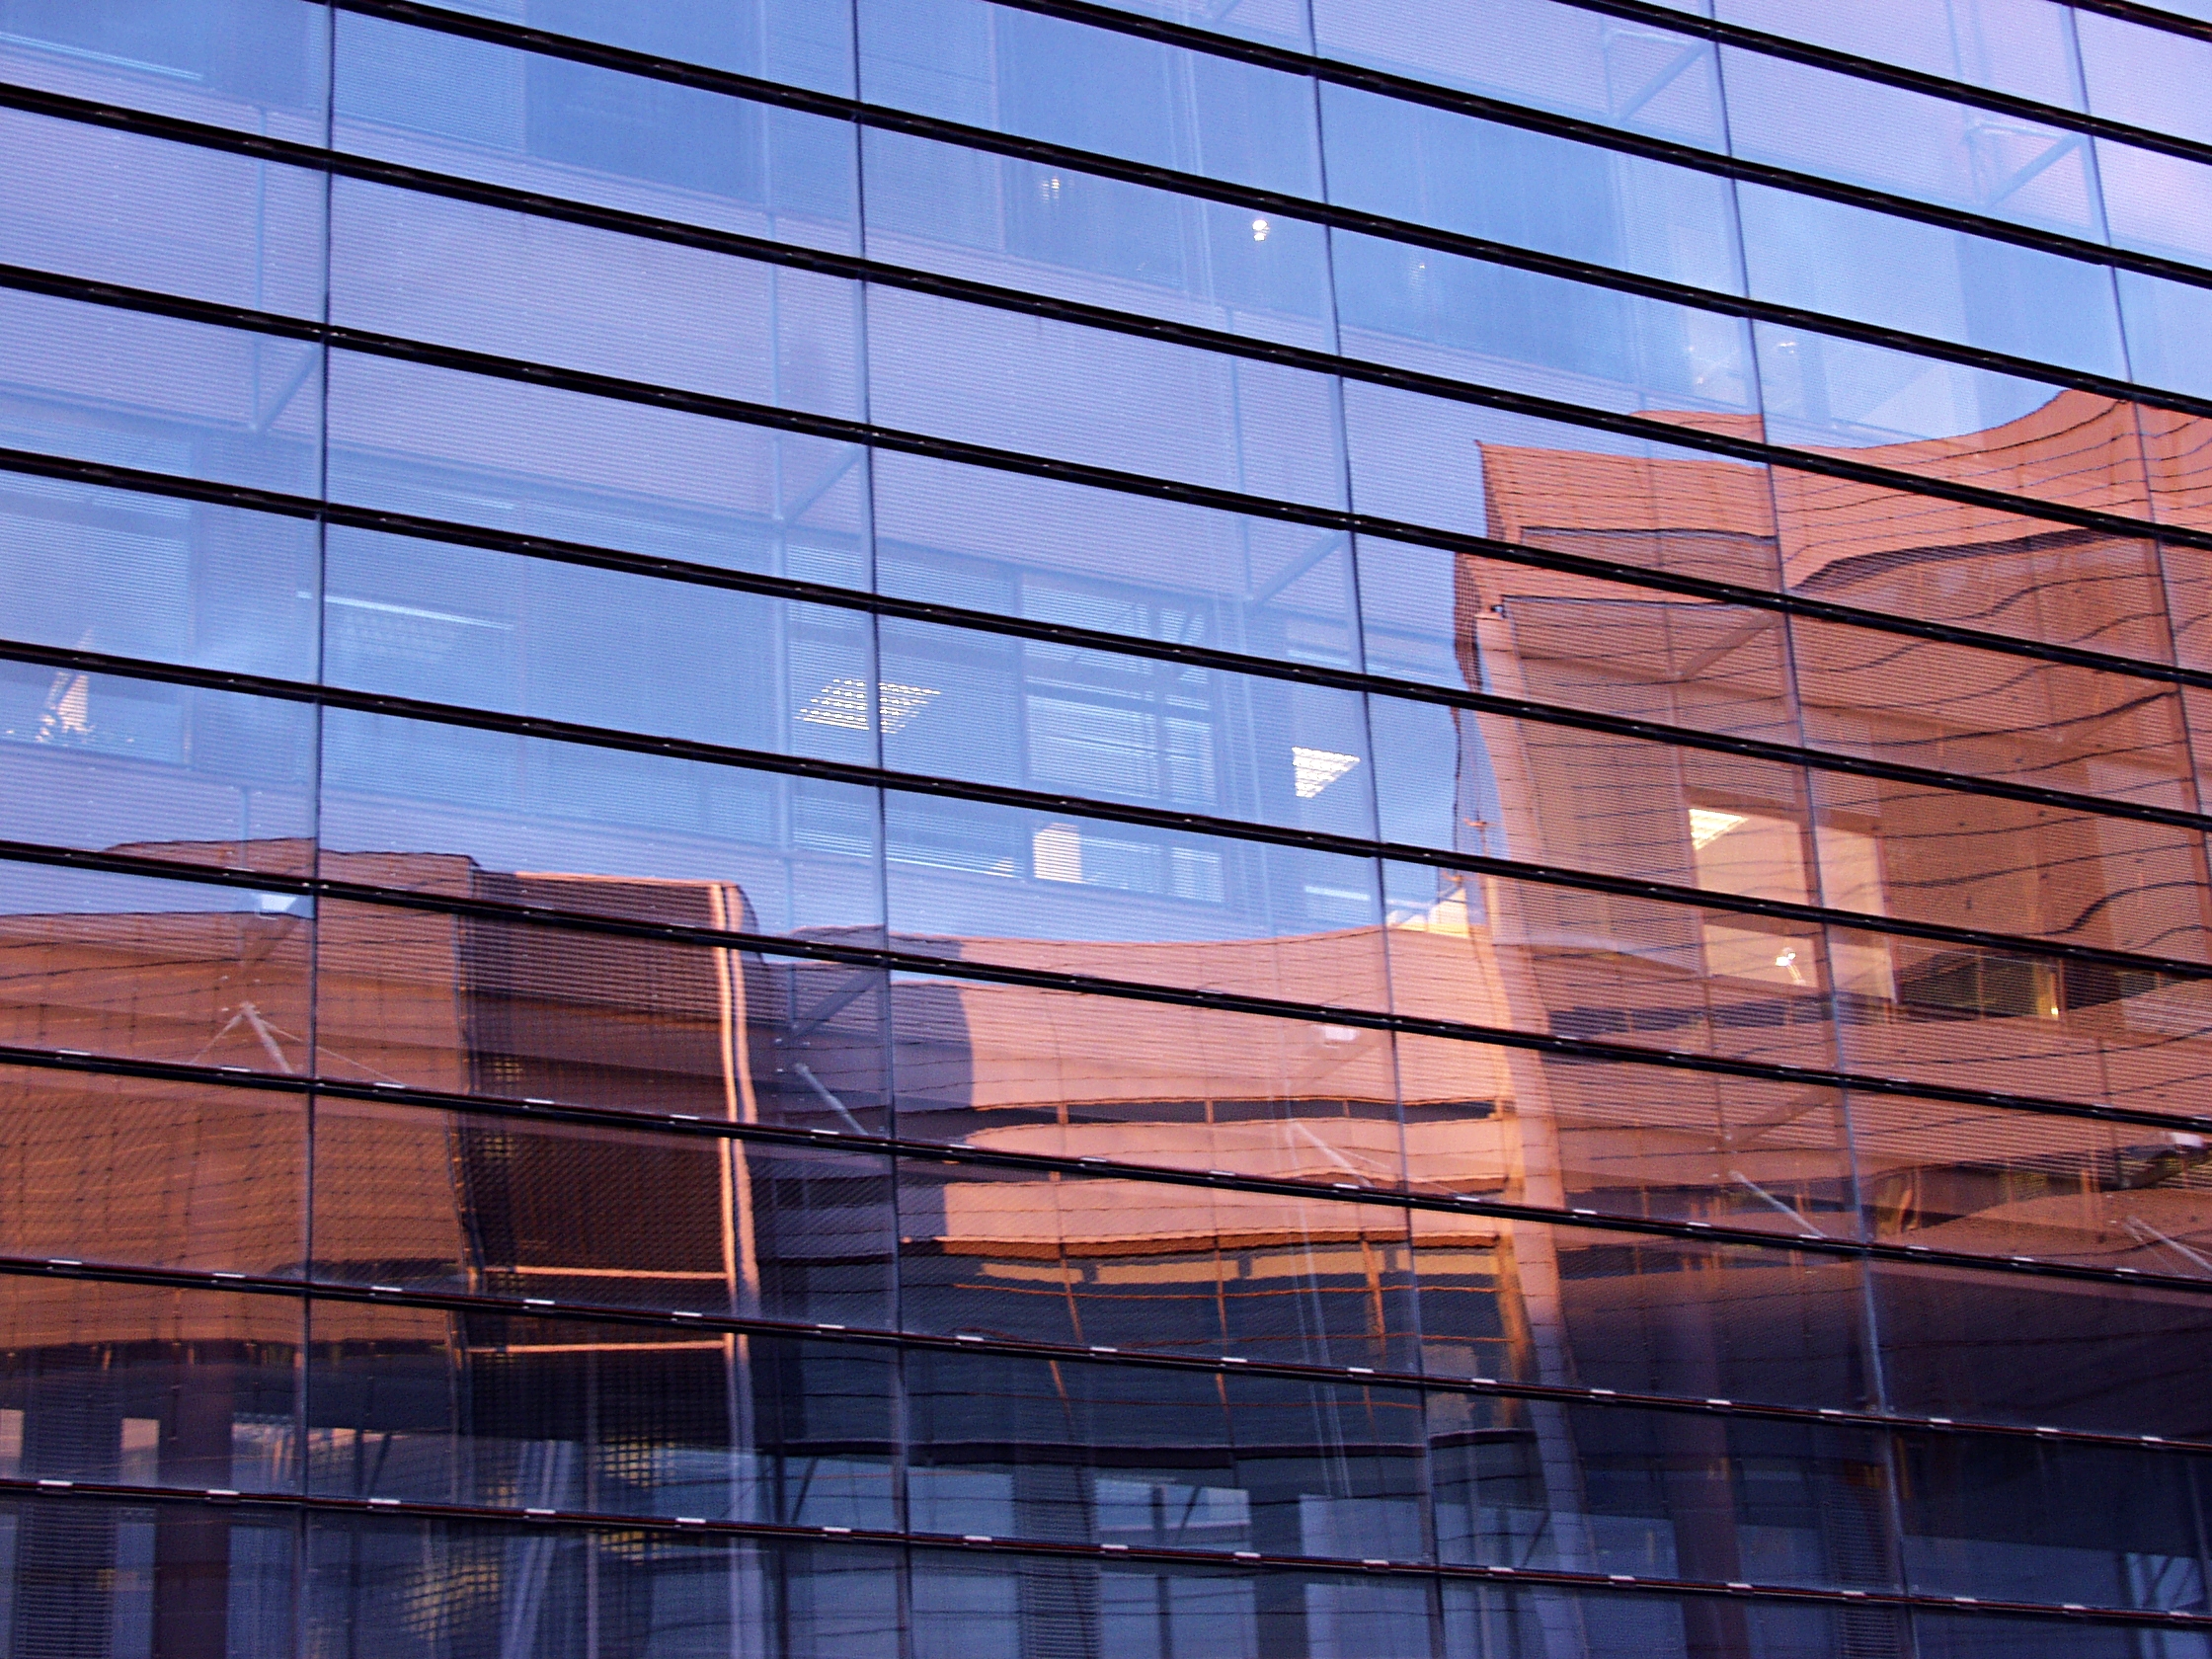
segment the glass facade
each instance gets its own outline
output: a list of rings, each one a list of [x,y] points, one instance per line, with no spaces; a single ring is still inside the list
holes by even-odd
[[[18,1659],[2212,1659],[2212,825],[2195,749],[2212,731],[2212,3],[2158,0],[0,0],[0,1650]]]

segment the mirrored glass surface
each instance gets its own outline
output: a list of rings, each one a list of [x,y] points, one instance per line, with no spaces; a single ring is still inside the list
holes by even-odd
[[[1408,1390],[1366,1388],[1160,1368],[1036,1361],[916,1349],[906,1357],[909,1525],[918,1532],[1217,1552],[1249,1549],[1269,1553],[1420,1561],[1430,1557],[1421,1497],[1424,1452],[1420,1397]]]
[[[1708,1398],[1849,1408],[1872,1402],[1876,1389],[1859,1264],[1851,1256],[1733,1244],[1423,1211],[1414,1213],[1415,1264],[1420,1287],[1424,1368],[1431,1376],[1469,1377]]]
[[[881,917],[876,792],[852,785],[331,708],[323,714],[321,843],[333,874],[344,868],[383,886],[446,891],[449,860],[464,859],[474,891],[512,903],[750,934],[813,927],[865,928]],[[439,854],[410,862],[396,853]]]
[[[317,495],[322,419],[322,351],[313,344],[26,292],[0,289],[0,445],[309,497]]]
[[[1356,608],[1372,602],[1357,592],[1347,538],[1342,532],[883,449],[870,454],[871,504],[877,541],[877,586],[883,593],[1058,625],[1335,667],[1358,666]]]
[[[10,594],[7,636],[18,641],[303,680],[316,677],[316,613],[320,580],[318,531],[311,520],[0,471],[0,580]]]
[[[0,113],[0,145],[21,160],[0,182],[0,259],[38,270],[290,316],[320,318],[325,290],[325,177],[318,172],[10,109]]]
[[[1713,174],[1328,82],[1319,89],[1330,200],[1345,206],[1451,232],[1726,293],[1743,292],[1736,213],[1729,181]]]
[[[1545,0],[1489,0],[1468,8],[1436,4],[1379,5],[1370,0],[1314,0],[1315,30],[1321,55],[1392,71],[1433,85],[1443,85],[1718,150],[1726,146],[1717,62],[1711,44],[1698,39]]]
[[[337,16],[333,144],[343,150],[557,197],[754,236],[846,252],[857,251],[857,196],[852,128],[826,116],[751,102],[713,91],[342,11]],[[694,53],[711,37],[696,26],[681,40]]]
[[[621,0],[455,0],[447,9],[518,24],[530,29],[601,42],[629,51],[841,94],[851,93],[851,36],[848,15],[840,8],[812,5],[800,0],[673,0],[648,8],[636,8]]]
[[[310,970],[315,925],[312,901],[294,894],[7,863],[0,870],[0,1044],[286,1074],[307,1071],[311,1045]]]
[[[297,1095],[16,1066],[0,1067],[0,1177],[10,1198],[0,1213],[0,1255],[288,1277],[299,1272],[305,1245],[306,1110]]]
[[[1312,198],[1320,195],[1311,84],[1304,77],[984,0],[863,0],[858,8],[860,94],[865,100],[988,129]]]
[[[302,142],[319,144],[324,138],[329,82],[329,10],[293,0],[184,0],[177,4],[86,7],[73,0],[9,0],[0,10],[0,73],[8,82]]]
[[[315,1110],[315,1277],[322,1282],[763,1319],[884,1328],[891,1324],[890,1170],[882,1158],[695,1134],[541,1122],[325,1098]]]
[[[1310,506],[1342,507],[1346,485],[1333,380],[1311,371],[879,285],[867,296],[870,417],[884,426],[1004,450]]]
[[[865,588],[868,568],[863,451],[853,445],[621,401],[343,352],[335,356],[331,389],[330,495],[334,501],[710,566],[772,572]]]
[[[304,1304],[294,1297],[53,1279],[12,1280],[0,1315],[0,1444],[12,1442],[13,1478],[268,1492],[296,1490],[298,1364],[304,1334]]]
[[[339,325],[713,396],[850,418],[860,414],[858,295],[850,280],[684,246],[343,178],[332,181],[332,321]],[[657,295],[651,306],[607,306],[605,294],[639,283]],[[470,270],[466,285],[434,280],[434,271]]]
[[[891,1355],[885,1349],[612,1324],[591,1324],[325,1302],[314,1304],[306,1391],[308,1487],[316,1495],[795,1525],[893,1527]]]
[[[879,627],[884,762],[890,769],[1344,834],[1372,834],[1375,821],[1363,707],[1358,693],[1334,687],[885,617]]]
[[[332,681],[363,690],[724,746],[872,762],[868,617],[861,613],[481,549],[333,526],[326,559],[327,673]]]
[[[12,801],[5,833],[11,840],[298,876],[311,873],[317,809],[314,769],[316,711],[311,704],[107,674],[0,661],[0,784]]]
[[[1066,1343],[1112,1350],[1409,1370],[1416,1354],[1414,1284],[1405,1212],[1382,1205],[1216,1189],[1207,1186],[904,1159],[900,1167],[901,1323],[912,1331]]]
[[[316,1645],[340,1651],[365,1625],[390,1624],[388,1651],[398,1659],[445,1659],[458,1646],[518,1642],[523,1652],[589,1659],[589,1640],[635,1642],[645,1652],[702,1644],[705,1652],[744,1652],[775,1641],[794,1654],[889,1659],[901,1653],[903,1556],[895,1550],[853,1544],[612,1532],[317,1514],[305,1531],[302,1620]]]
[[[1328,245],[1319,225],[1064,168],[873,127],[862,138],[868,184],[868,254],[885,263],[1320,350],[1331,348]]]

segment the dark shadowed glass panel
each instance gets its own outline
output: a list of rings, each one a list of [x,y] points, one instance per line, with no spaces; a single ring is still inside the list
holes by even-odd
[[[29,1652],[40,1644],[67,1653],[288,1653],[294,1651],[297,1551],[293,1517],[225,1504],[144,1504],[79,1493],[60,1500],[42,1494],[0,1498],[0,1567],[10,1584],[0,1622]],[[146,1439],[143,1417],[131,1432],[136,1442]]]
[[[1443,1560],[1533,1569],[1698,1581],[1883,1590],[1900,1587],[1885,1438],[1861,1429],[1757,1421],[1701,1411],[1659,1411],[1437,1393],[1430,1397],[1430,1440],[1440,1551]]]
[[[1878,1264],[1871,1270],[1886,1385],[1894,1410],[1951,1418],[2201,1439],[2212,1437],[2212,1414],[2188,1382],[2212,1352],[2212,1300],[2197,1291],[1925,1265]]]
[[[307,1389],[309,1490],[322,1495],[820,1526],[893,1527],[891,1357],[887,1349],[653,1327],[319,1303],[314,1307]]]
[[[4,1375],[0,1375],[0,1442],[13,1441],[17,1478],[267,1492],[296,1490],[296,1418],[304,1305],[296,1297],[55,1280],[12,1280],[4,1311]]]
[[[1166,1548],[1419,1560],[1428,1556],[1421,1499],[1422,1445],[1419,1400],[1410,1393],[1144,1367],[1050,1363],[917,1350],[907,1356],[909,1522],[915,1531]]]
[[[1689,1396],[1852,1407],[1874,1398],[1859,1264],[1851,1257],[1766,1246],[1727,1245],[1493,1218],[1415,1212],[1413,1219],[1426,1367],[1432,1373]]]
[[[308,1530],[302,1617],[317,1650],[353,1656],[351,1644],[365,1628],[390,1632],[378,1649],[399,1659],[443,1659],[502,1648],[547,1659],[597,1659],[620,1642],[636,1653],[773,1653],[793,1659],[890,1659],[899,1654],[901,1558],[896,1551],[852,1545],[667,1536],[317,1515]]]
[[[552,1124],[327,1099],[318,1104],[315,1132],[316,1278],[475,1295],[882,1328],[892,1324],[890,1168],[880,1157],[695,1135]]]

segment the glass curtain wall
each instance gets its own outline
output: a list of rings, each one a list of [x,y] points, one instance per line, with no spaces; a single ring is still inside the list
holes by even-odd
[[[0,0],[0,1648],[15,1659],[2212,1659],[2212,824],[2197,748],[2212,737],[2212,16],[2199,1],[1353,0]]]

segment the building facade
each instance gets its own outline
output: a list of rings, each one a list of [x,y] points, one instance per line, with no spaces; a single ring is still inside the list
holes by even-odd
[[[2212,8],[2192,0],[0,0],[0,1647],[16,1659],[2212,1659],[2212,886],[2198,745],[2212,737]]]

